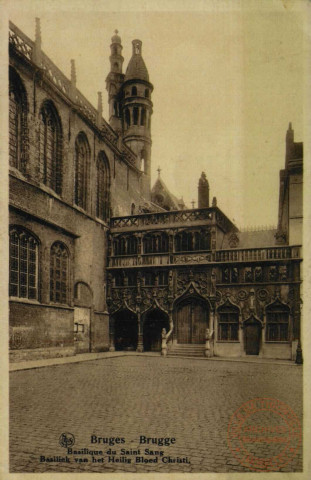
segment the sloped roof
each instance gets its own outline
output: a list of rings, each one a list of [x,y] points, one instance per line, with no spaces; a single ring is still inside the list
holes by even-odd
[[[275,235],[277,230],[275,229],[267,229],[265,230],[241,231],[234,233],[238,240],[233,242],[235,244],[235,248],[253,248],[270,247],[275,245],[276,243]],[[233,248],[232,246],[232,232],[225,235],[223,242],[222,249],[228,249]]]
[[[149,75],[144,61],[141,55],[140,54],[136,54],[134,53],[129,62],[125,75],[125,81],[135,79],[149,81]]]
[[[182,199],[178,199],[176,196],[171,193],[160,176],[159,176],[156,181],[151,191],[151,198],[153,202],[159,204],[157,201],[156,196],[160,194],[163,196],[163,204],[159,206],[167,205],[170,209],[175,210],[179,210],[180,206],[184,206],[185,205]]]

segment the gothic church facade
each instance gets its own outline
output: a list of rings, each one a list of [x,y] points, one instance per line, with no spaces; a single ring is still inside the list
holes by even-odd
[[[67,78],[41,50],[40,24],[37,18],[35,41],[30,39],[14,25],[10,23],[9,44],[10,59],[9,76],[10,273],[9,286],[10,316],[10,356],[13,361],[113,350],[157,351],[169,355],[197,355],[234,357],[252,355],[274,358],[293,359],[300,359],[300,282],[302,206],[302,144],[295,143],[291,125],[287,133],[285,169],[280,172],[280,195],[278,229],[269,231],[241,232],[217,205],[216,197],[210,205],[208,182],[204,173],[199,180],[197,209],[187,209],[182,201],[169,192],[160,176],[152,189],[150,184],[151,150],[152,85],[142,55],[141,40],[132,41],[132,56],[124,74],[121,38],[116,31],[112,38],[109,73],[106,79],[109,107],[109,122],[102,117],[102,94],[98,93],[98,105],[96,110],[76,87],[75,61],[71,61],[71,79]]]

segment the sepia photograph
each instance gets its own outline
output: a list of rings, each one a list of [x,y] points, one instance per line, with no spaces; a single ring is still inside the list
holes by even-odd
[[[18,480],[24,474],[102,474],[106,478],[143,478],[147,475],[200,474],[203,480],[210,474],[239,474],[241,478],[277,472],[307,478],[307,466],[303,400],[304,361],[307,349],[305,333],[305,269],[303,265],[303,161],[306,138],[306,94],[308,55],[308,1],[276,1],[134,2],[40,2],[28,0],[4,4],[1,24],[7,57],[1,68],[6,102],[2,117],[7,123],[5,169],[8,182],[4,211],[9,207],[2,261],[8,274],[7,348],[3,354],[8,360],[8,464],[1,468]]]

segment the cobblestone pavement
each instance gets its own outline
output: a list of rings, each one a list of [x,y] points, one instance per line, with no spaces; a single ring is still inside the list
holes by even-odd
[[[274,398],[286,403],[302,420],[302,368],[297,366],[227,362],[207,362],[194,359],[151,357],[119,357],[10,373],[10,472],[17,472],[168,472],[220,472],[251,471],[248,467],[242,466],[229,449],[227,439],[228,424],[233,413],[245,402],[256,397]],[[86,453],[71,455],[59,443],[60,434],[71,432],[75,438],[74,450],[103,450],[103,455],[93,455],[95,461]],[[176,443],[166,446],[139,444],[139,436],[176,438]],[[302,452],[300,447],[294,458],[278,471],[302,471]],[[118,437],[125,439],[125,443],[112,446],[90,442],[92,435],[103,438]],[[145,455],[145,448],[164,453],[156,455]],[[264,454],[272,456],[278,446],[272,445]],[[152,462],[136,463],[136,456]],[[44,457],[54,461],[40,461],[40,457]],[[59,462],[67,456],[70,462]],[[128,452],[121,456],[121,447]],[[176,458],[183,459],[183,463],[177,463]],[[75,458],[89,460],[75,462]]]

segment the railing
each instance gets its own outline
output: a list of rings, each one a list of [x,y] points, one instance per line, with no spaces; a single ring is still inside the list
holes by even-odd
[[[146,266],[169,265],[169,254],[162,254],[152,255],[147,254],[139,256],[127,256],[109,257],[109,267],[123,267],[142,266]]]
[[[69,97],[70,94],[71,82],[54,64],[44,52],[41,52],[41,67],[50,81],[52,81],[55,86],[64,94]]]
[[[300,259],[300,246],[282,246],[276,247],[250,249],[228,250],[219,250],[214,253],[210,252],[191,252],[156,254],[150,254],[110,257],[109,260],[109,267],[126,267],[150,265],[150,266],[167,265],[173,264],[177,265],[188,264],[201,264],[229,262],[247,262],[292,259]]]
[[[9,39],[9,44],[13,46],[17,51],[23,55],[29,60],[31,60],[33,55],[34,42],[29,39],[25,34],[14,25],[10,22]]]
[[[280,247],[261,248],[247,249],[221,250],[216,252],[216,262],[225,262],[230,261],[234,262],[239,261],[252,261],[275,260],[295,258],[299,258],[300,254],[300,250],[299,246],[295,246],[291,247],[287,246],[282,246]]]
[[[213,209],[211,208],[205,209],[185,210],[164,212],[152,213],[135,215],[124,217],[115,217],[111,219],[111,228],[126,227],[132,227],[160,225],[167,225],[173,223],[179,223],[205,221],[211,222],[213,219]]]

